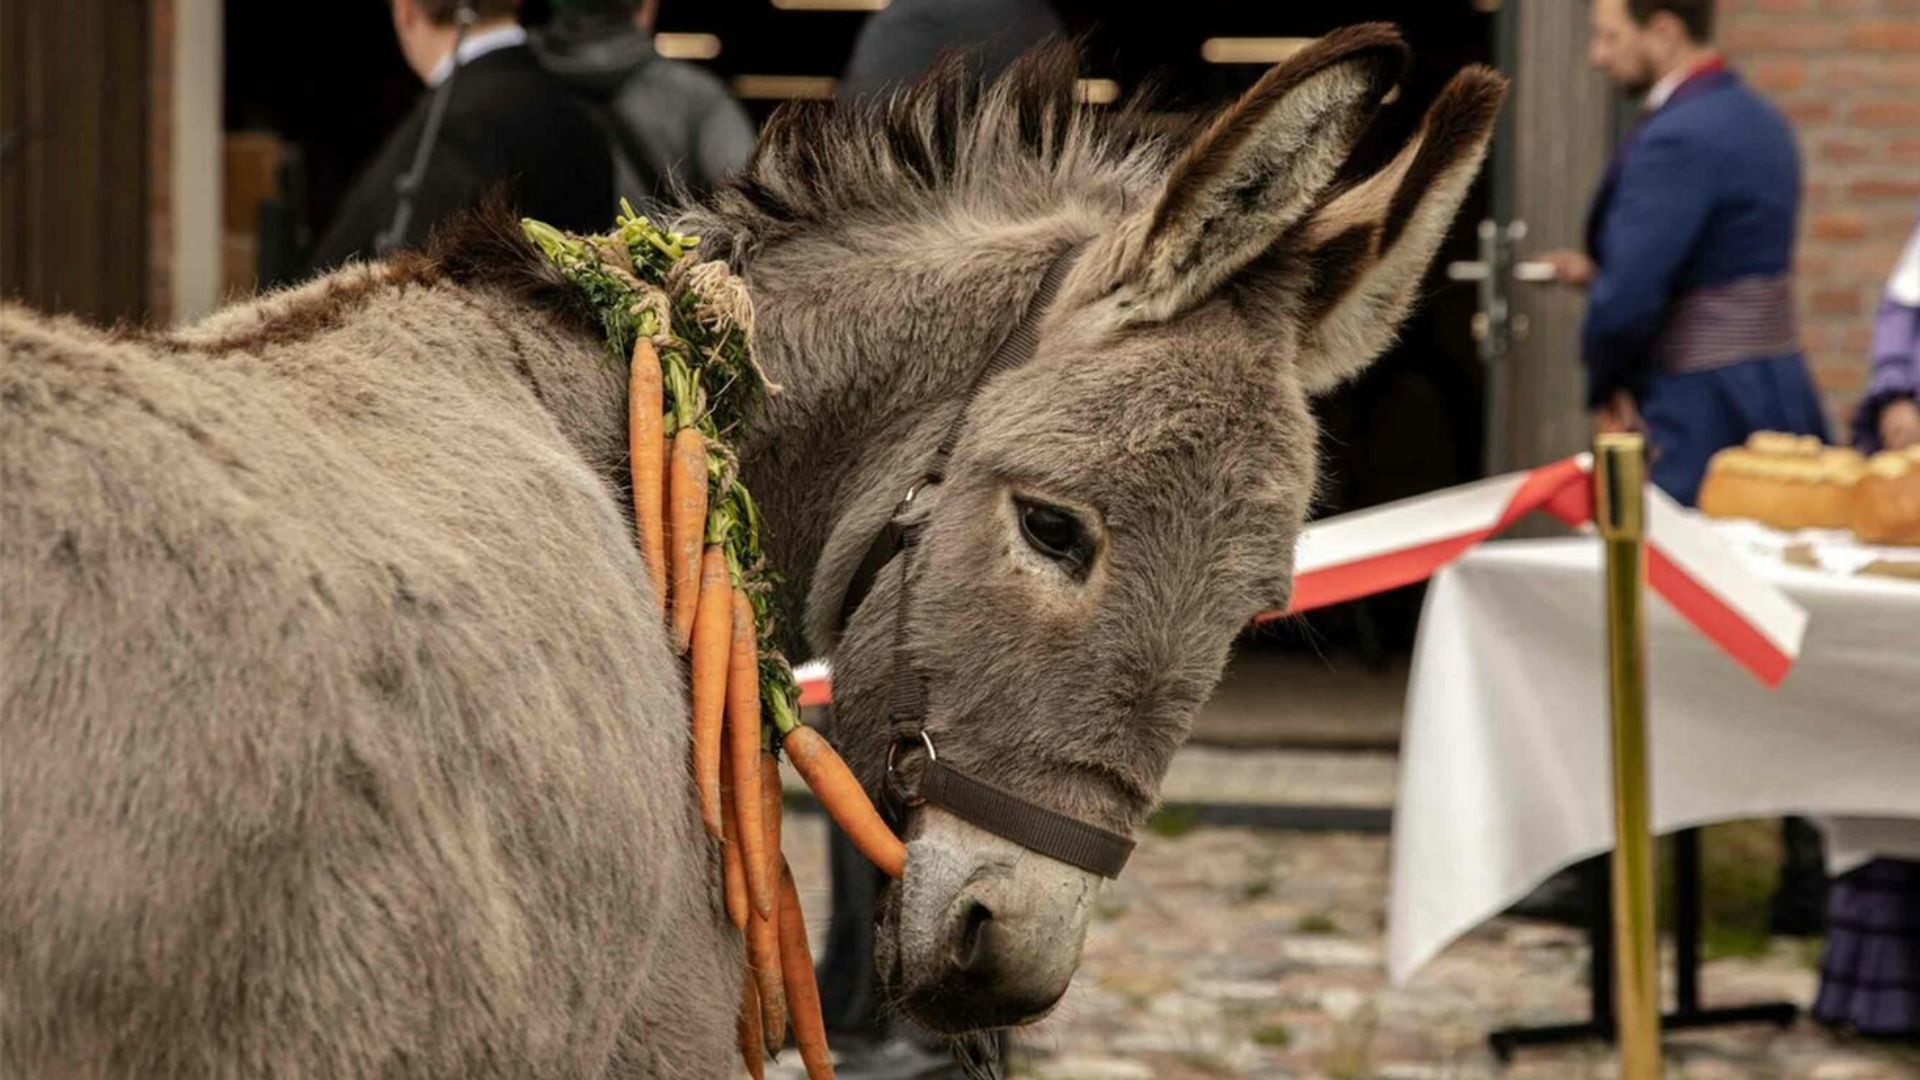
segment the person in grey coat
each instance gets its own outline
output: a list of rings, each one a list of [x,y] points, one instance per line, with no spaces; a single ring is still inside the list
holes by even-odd
[[[616,151],[617,192],[643,208],[678,190],[698,194],[711,189],[744,166],[758,138],[754,123],[718,77],[700,66],[659,56],[650,32],[657,0],[554,0],[553,20],[533,36],[532,46],[544,69],[593,106],[606,123]]]

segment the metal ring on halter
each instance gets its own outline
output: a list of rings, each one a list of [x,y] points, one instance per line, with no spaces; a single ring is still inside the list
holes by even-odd
[[[895,772],[895,762],[898,745],[902,742],[910,740],[913,736],[902,736],[893,740],[889,745],[886,763],[886,771],[890,774]],[[916,734],[926,749],[929,761],[937,761],[938,757],[929,734],[923,729]]]
[[[918,496],[929,487],[938,482],[936,478],[929,476],[924,476],[911,484],[903,497],[896,506],[895,513],[896,518],[910,508]]]
[[[914,736],[900,736],[890,741],[887,754],[885,781],[883,786],[889,807],[889,813],[895,820],[895,825],[900,825],[905,811],[924,805],[926,801],[917,790],[909,790],[902,775],[896,771],[895,765],[898,748],[901,743],[911,740]],[[937,754],[930,736],[923,729],[916,734],[927,752],[929,762],[937,762]]]

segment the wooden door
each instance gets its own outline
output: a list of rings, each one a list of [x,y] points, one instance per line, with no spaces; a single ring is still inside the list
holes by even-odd
[[[1482,227],[1506,247],[1494,255],[1488,292],[1505,301],[1504,318],[1478,320],[1488,371],[1489,471],[1500,472],[1537,465],[1585,449],[1591,436],[1583,396],[1579,335],[1585,297],[1572,289],[1526,281],[1514,272],[1531,252],[1583,246],[1586,209],[1610,154],[1616,129],[1617,97],[1606,79],[1587,64],[1589,4],[1567,0],[1505,0],[1500,15],[1502,65],[1515,81],[1495,165],[1494,228]]]
[[[0,296],[105,322],[144,316],[148,269],[148,10],[143,0],[0,0]]]

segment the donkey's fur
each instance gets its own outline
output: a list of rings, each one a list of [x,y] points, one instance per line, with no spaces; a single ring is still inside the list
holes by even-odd
[[[166,336],[116,335],[0,307],[0,1072],[9,1075],[726,1075],[730,1070],[740,948],[717,901],[717,864],[691,796],[683,691],[634,550],[625,478],[625,363],[605,355],[588,314],[508,221],[475,218],[423,256],[347,270]],[[740,435],[745,463],[815,649],[834,652],[843,749],[870,781],[882,761],[886,620],[863,612],[837,641],[832,622],[857,558],[956,411],[961,389],[1060,248],[1088,245],[1043,331],[1040,357],[981,398],[946,483],[922,506],[929,522],[913,636],[943,754],[1018,791],[1117,828],[1136,824],[1246,615],[1286,595],[1292,543],[1312,491],[1314,433],[1305,397],[1362,366],[1397,322],[1477,163],[1499,87],[1482,72],[1449,88],[1423,141],[1380,177],[1334,198],[1324,189],[1400,60],[1387,30],[1335,34],[1275,74],[1196,143],[1074,107],[1065,53],[1029,59],[982,98],[951,68],[872,115],[782,114],[745,179],[680,221],[747,276],[757,303],[759,360],[785,387]],[[1090,575],[1077,582],[1022,544],[1012,518],[1011,492],[1073,509],[1100,544]],[[897,582],[885,574],[870,606],[882,611]]]

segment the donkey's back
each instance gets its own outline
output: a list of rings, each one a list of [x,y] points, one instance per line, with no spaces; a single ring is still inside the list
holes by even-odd
[[[692,804],[679,684],[614,490],[547,402],[538,372],[574,359],[551,354],[592,343],[518,325],[509,300],[442,284],[361,298],[355,310],[308,327],[242,312],[235,341],[127,339],[0,308],[0,1002],[0,1072],[9,1075],[593,1075],[613,1064],[700,1076],[727,1060],[737,970],[713,904],[708,850]]]

